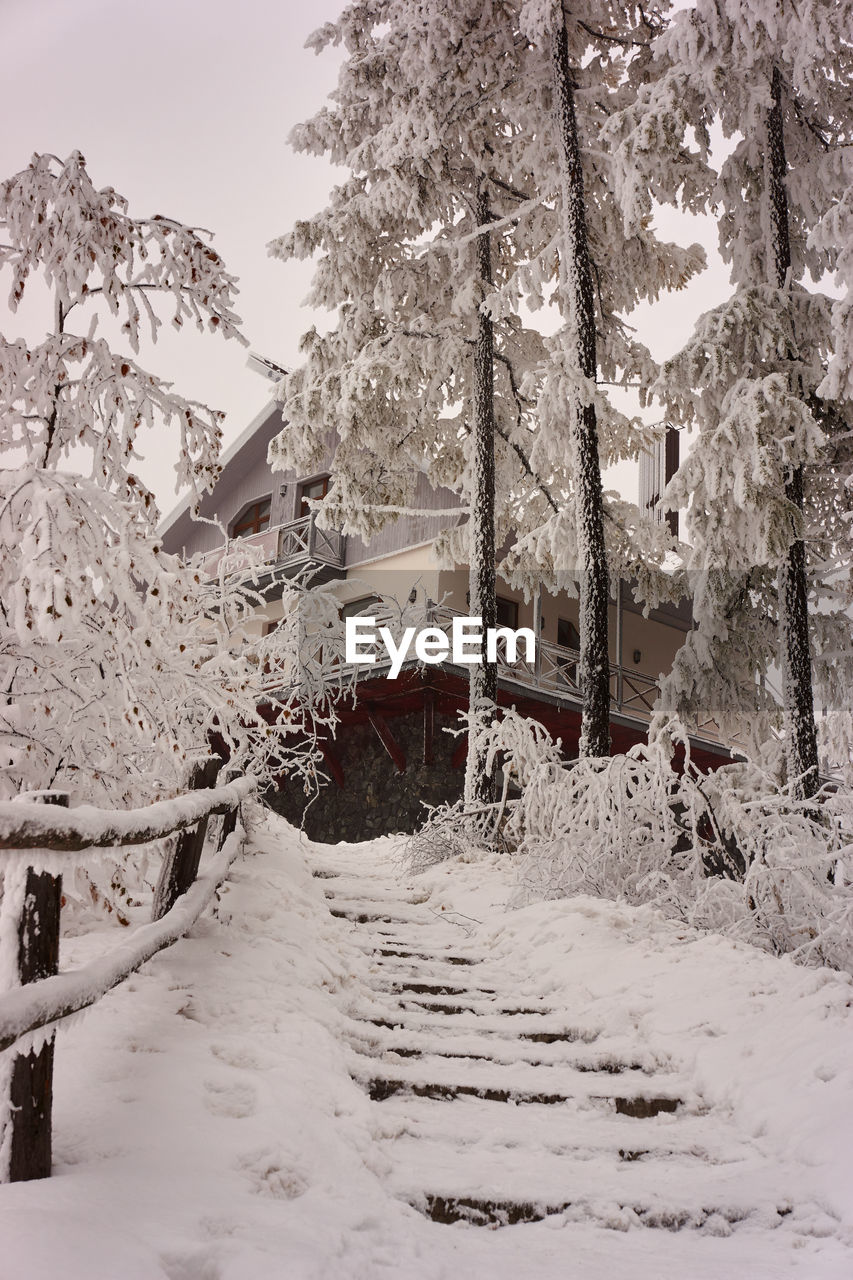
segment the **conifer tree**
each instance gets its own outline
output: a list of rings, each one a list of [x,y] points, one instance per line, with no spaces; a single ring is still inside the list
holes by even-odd
[[[469,521],[444,539],[447,555],[469,564],[471,613],[482,618],[484,631],[495,624],[495,545],[511,531],[523,506],[546,501],[547,486],[533,480],[527,456],[530,409],[518,390],[525,369],[543,351],[540,335],[523,329],[512,313],[493,312],[495,283],[507,282],[512,248],[486,228],[514,206],[503,157],[507,121],[500,105],[511,76],[517,35],[509,2],[425,8],[403,0],[353,4],[314,38],[315,48],[343,40],[350,54],[341,71],[334,108],[323,111],[291,136],[297,148],[323,152],[352,173],[333,193],[328,209],[270,246],[276,257],[300,257],[321,251],[310,301],[339,312],[338,326],[325,337],[311,331],[303,340],[304,363],[283,384],[284,430],[270,448],[273,467],[317,466],[333,436],[332,480],[321,518],[368,537],[395,513],[412,506],[419,472],[461,493],[470,511]],[[496,703],[497,674],[483,653],[483,663],[471,667],[471,711],[487,717]],[[490,799],[491,782],[471,731],[465,795],[472,804]],[[507,499],[495,519],[495,490]]]
[[[608,740],[607,558],[622,567],[631,557],[632,512],[601,494],[600,464],[636,454],[648,438],[610,403],[596,379],[651,381],[657,371],[646,349],[631,336],[621,316],[641,299],[683,284],[703,263],[702,251],[661,244],[647,223],[623,229],[624,216],[600,145],[607,118],[642,79],[641,53],[655,30],[633,6],[615,6],[602,33],[595,8],[563,18],[560,6],[512,2],[423,7],[404,0],[353,5],[314,38],[315,48],[343,40],[349,51],[332,107],[293,133],[294,144],[348,166],[352,175],[334,192],[328,209],[271,246],[279,257],[320,255],[310,302],[340,311],[332,334],[309,333],[302,344],[306,362],[283,385],[285,429],[270,451],[274,466],[317,466],[333,430],[338,435],[325,517],[365,536],[411,502],[419,470],[473,498],[489,464],[468,441],[489,394],[479,376],[491,329],[498,541],[513,532],[517,547],[505,565],[519,584],[580,582],[584,619],[584,752],[606,752]],[[493,557],[479,533],[450,533],[446,549],[472,565],[472,601],[494,594],[490,583],[478,594],[476,579]],[[547,303],[560,307],[564,328],[553,339],[521,326],[517,305],[522,297],[535,308]],[[571,89],[571,101],[556,91],[560,82]],[[567,127],[574,160],[566,162]],[[482,231],[487,211],[491,236]]]
[[[520,134],[519,151],[545,206],[524,217],[525,264],[517,283],[530,306],[539,304],[555,253],[558,261],[558,284],[552,296],[564,322],[536,376],[537,436],[531,455],[536,469],[558,468],[566,483],[566,502],[521,544],[546,576],[550,567],[555,585],[576,581],[580,598],[582,719],[581,755],[606,755],[609,751],[609,691],[608,620],[609,574],[631,567],[650,602],[678,592],[678,584],[655,573],[665,553],[666,536],[639,529],[635,511],[602,493],[601,466],[633,456],[648,442],[641,423],[618,412],[603,388],[606,383],[634,383],[644,397],[657,369],[646,347],[632,336],[624,316],[642,299],[655,299],[662,289],[682,287],[705,262],[698,245],[685,249],[659,241],[648,217],[637,217],[627,201],[607,131],[611,115],[630,103],[648,75],[651,42],[663,27],[660,9],[650,19],[641,6],[626,4],[566,6],[559,0],[525,0],[519,22],[528,39],[523,75],[516,79],[508,109]],[[553,215],[547,206],[556,197]]]
[[[665,692],[665,709],[696,714],[698,704],[730,727],[739,715],[766,734],[767,716],[757,681],[777,653],[782,673],[789,778],[800,795],[810,797],[818,786],[811,647],[816,644],[820,668],[834,661],[850,663],[849,629],[840,612],[808,616],[808,596],[824,590],[819,575],[829,566],[849,568],[849,538],[843,515],[847,502],[834,467],[849,410],[837,354],[827,375],[834,344],[833,301],[803,284],[806,271],[816,281],[839,265],[838,246],[828,232],[828,220],[851,182],[851,4],[829,2],[803,7],[753,0],[722,5],[701,0],[692,10],[678,15],[658,44],[658,76],[617,126],[636,190],[657,161],[646,145],[651,136],[679,155],[687,129],[693,129],[704,163],[708,158],[709,125],[716,119],[734,144],[701,202],[718,210],[721,253],[732,269],[735,292],[729,301],[701,318],[690,342],[664,369],[659,388],[674,421],[699,425],[698,443],[668,491],[675,503],[690,504],[691,567],[699,572],[693,604],[698,624],[679,656]],[[658,198],[676,199],[677,187],[658,183]],[[773,618],[778,618],[778,643],[773,640]],[[696,206],[697,187],[687,192]]]

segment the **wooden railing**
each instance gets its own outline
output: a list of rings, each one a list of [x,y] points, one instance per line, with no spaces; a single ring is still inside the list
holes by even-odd
[[[87,806],[68,808],[68,794],[57,792],[38,793],[0,804],[0,866],[4,873],[1,937],[18,950],[7,970],[16,968],[18,984],[0,994],[0,1052],[11,1050],[25,1036],[30,1043],[13,1058],[9,1087],[11,1141],[0,1143],[9,1153],[8,1170],[0,1170],[0,1180],[20,1181],[49,1176],[51,1167],[51,1124],[55,1023],[93,1004],[158,952],[185,935],[208,905],[243,847],[245,831],[240,820],[240,807],[256,788],[256,780],[244,777],[213,788],[218,760],[195,767],[187,794],[139,809],[119,812]],[[73,971],[58,972],[59,938],[62,869],[88,850],[150,843],[180,833],[176,841],[169,841],[152,906],[152,922],[138,927],[107,955]],[[200,878],[197,874],[209,818],[223,814],[216,851]]]
[[[243,548],[259,548],[262,556],[257,568],[264,569],[278,567],[283,569],[312,564],[327,565],[342,569],[344,562],[345,538],[340,532],[317,528],[316,514],[312,512],[308,515],[245,537],[236,538],[207,552],[203,561],[205,572],[212,576],[216,574],[224,557],[236,556],[237,567],[232,570],[234,574],[245,576],[247,569],[238,553]],[[226,564],[226,577],[232,572]]]
[[[321,562],[338,567],[343,565],[344,538],[342,534],[333,530],[322,529],[317,526],[314,512],[306,516],[279,527],[277,562],[283,566],[299,562]]]
[[[274,562],[277,554],[279,532],[282,525],[258,533],[232,539],[228,542],[217,546],[204,554],[203,559],[204,571],[212,577],[218,574],[223,558],[227,558],[225,569],[227,578],[233,572],[242,575],[246,573],[245,555],[240,555],[248,548],[258,549],[260,565]],[[231,568],[236,561],[237,567]]]
[[[505,684],[516,684],[580,704],[583,696],[578,682],[580,651],[540,639],[533,662],[525,660],[525,645],[519,645],[515,662],[508,661],[505,642],[499,641],[496,654],[499,680]],[[314,672],[319,680],[322,670],[334,668],[339,678],[349,674],[353,677],[374,678],[384,673],[391,664],[382,642],[359,641],[362,655],[376,657],[372,665],[345,664],[342,640],[337,644],[326,634],[313,636],[309,634],[304,637],[302,661],[305,670]],[[658,678],[618,663],[610,663],[610,691],[611,711],[645,725],[650,722],[660,691]],[[430,606],[417,617],[418,625],[440,628],[450,639],[454,616],[465,616],[445,606]],[[710,715],[697,726],[697,738],[710,744],[728,746],[736,744],[738,738],[724,736]],[[278,672],[264,683],[268,692],[281,687],[282,675]],[[411,667],[417,661],[410,653],[403,667]],[[394,633],[400,629],[392,624]]]
[[[498,678],[508,683],[516,683],[580,703],[582,696],[578,681],[580,651],[539,639],[534,663],[523,660],[524,646],[519,646],[518,661],[508,662],[505,643],[500,641],[497,646]],[[610,663],[610,691],[611,711],[647,724],[650,720],[660,691],[658,678],[618,663]],[[449,635],[456,611],[435,605],[429,612],[428,625],[437,626]],[[715,722],[710,717],[699,726],[700,738],[716,744],[731,745],[731,740],[724,738]]]

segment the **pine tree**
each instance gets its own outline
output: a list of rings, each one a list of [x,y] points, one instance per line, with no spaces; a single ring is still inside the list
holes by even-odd
[[[322,251],[310,300],[339,313],[338,327],[324,338],[313,331],[302,340],[307,362],[286,380],[282,402],[287,426],[270,449],[273,467],[316,466],[334,435],[332,480],[321,518],[367,537],[412,503],[418,473],[461,492],[471,512],[466,526],[448,531],[444,544],[447,557],[469,563],[471,613],[482,618],[484,631],[495,624],[495,548],[497,537],[506,538],[523,508],[548,502],[547,487],[533,477],[527,455],[530,409],[518,390],[525,368],[543,351],[540,335],[524,331],[515,316],[492,311],[496,284],[507,281],[511,250],[485,227],[515,205],[502,164],[507,123],[500,106],[510,76],[516,36],[510,4],[469,2],[444,11],[399,0],[378,5],[352,4],[314,39],[316,48],[343,39],[351,53],[340,74],[335,106],[294,131],[293,144],[350,167],[352,177],[335,190],[329,208],[272,245],[272,253],[284,258]],[[488,718],[496,703],[497,671],[484,655],[482,664],[471,669],[471,710]],[[492,784],[471,730],[465,796],[470,803],[488,801]],[[495,521],[495,490],[508,498]]]
[[[516,558],[519,581],[528,581],[536,567],[553,586],[578,584],[581,623],[582,755],[609,753],[609,668],[607,622],[610,574],[631,571],[650,603],[679,594],[678,582],[657,572],[666,553],[667,537],[662,528],[657,538],[639,522],[635,508],[602,493],[601,466],[637,455],[650,441],[642,423],[619,413],[604,390],[606,383],[639,385],[642,399],[658,372],[647,348],[632,336],[624,316],[642,299],[655,299],[662,289],[681,288],[705,263],[698,245],[685,249],[659,241],[649,216],[639,217],[626,196],[627,190],[608,130],[611,116],[631,102],[647,77],[651,43],[663,24],[660,10],[649,19],[640,5],[564,6],[560,0],[529,0],[520,7],[520,27],[527,37],[523,74],[516,78],[508,111],[518,126],[520,155],[543,205],[521,217],[524,266],[518,271],[516,286],[530,306],[540,305],[548,293],[555,255],[558,263],[557,286],[549,296],[559,309],[564,327],[546,344],[548,357],[531,380],[537,403],[537,436],[530,455],[536,472],[556,471],[566,488],[558,511],[523,538]]]
[[[578,516],[581,581],[580,600],[581,644],[580,683],[583,696],[583,715],[580,755],[607,756],[610,752],[609,718],[610,678],[608,643],[609,581],[603,522],[604,518],[595,403],[577,398],[572,406],[578,474]],[[563,271],[570,291],[570,312],[574,321],[577,364],[582,377],[594,383],[597,377],[596,339],[592,271],[587,233],[583,174],[575,104],[575,87],[570,66],[565,13],[561,3],[551,36],[556,123],[560,133],[562,208]]]
[[[851,98],[850,3],[820,3],[803,8],[744,0],[725,7],[702,0],[691,11],[678,15],[658,46],[658,76],[634,111],[633,127],[621,135],[632,158],[651,135],[678,152],[687,128],[692,128],[706,160],[710,122],[717,118],[725,136],[737,139],[707,195],[691,185],[689,199],[718,208],[721,254],[732,265],[733,298],[701,319],[689,344],[663,371],[660,390],[675,421],[699,425],[699,441],[668,492],[673,501],[690,504],[691,566],[702,573],[694,598],[698,627],[679,656],[665,697],[669,710],[687,711],[702,702],[719,720],[764,711],[756,682],[777,652],[781,659],[789,780],[802,797],[813,795],[818,783],[810,643],[850,662],[849,628],[840,614],[825,613],[808,627],[809,551],[812,595],[829,561],[850,563],[842,509],[847,505],[831,466],[848,407],[838,397],[839,373],[826,374],[833,347],[833,302],[801,283],[807,270],[815,281],[838,265],[838,248],[826,234],[828,216],[850,182]],[[668,200],[677,195],[671,182],[657,193]],[[778,617],[780,639],[774,644],[770,619]]]
[[[609,691],[607,636],[608,557],[620,567],[631,561],[634,515],[627,505],[602,498],[599,463],[636,455],[647,440],[637,422],[616,412],[595,379],[651,382],[657,371],[646,349],[630,335],[620,313],[664,288],[679,287],[703,264],[702,251],[661,244],[646,223],[623,229],[625,215],[599,147],[608,116],[641,76],[629,54],[655,33],[630,6],[608,15],[608,32],[598,32],[593,11],[562,20],[563,46],[552,42],[553,6],[506,3],[430,6],[389,2],[353,5],[314,38],[315,47],[343,40],[349,51],[332,108],[295,131],[296,147],[325,154],[351,171],[325,211],[272,246],[282,258],[321,252],[310,302],[338,310],[338,326],[326,337],[310,332],[302,343],[306,363],[285,381],[283,399],[287,427],[270,450],[274,466],[316,467],[333,431],[338,436],[324,518],[366,536],[411,502],[418,471],[474,497],[479,453],[467,443],[478,419],[478,351],[493,330],[495,485],[500,496],[496,541],[513,532],[517,544],[504,566],[527,591],[542,579],[554,586],[580,581],[584,619],[584,751],[607,751]],[[468,527],[445,538],[447,552],[472,564],[472,601],[494,591],[475,582],[492,554]],[[523,327],[517,315],[520,297],[534,306],[559,306],[565,327],[552,339]],[[558,109],[553,49],[571,58],[571,96]],[[484,285],[483,208],[489,209],[491,293]],[[573,167],[567,165],[564,147],[569,105],[576,105]],[[556,200],[563,176],[567,199]]]
[[[492,287],[491,247],[490,236],[487,231],[478,235],[476,240],[477,272],[482,291],[477,317],[474,376],[472,490],[470,514],[471,534],[469,562],[471,614],[480,617],[484,635],[497,625],[495,521],[495,400],[494,377],[494,323],[490,314],[482,308]],[[475,720],[470,720],[465,796],[467,803],[484,805],[493,801],[492,775],[486,764],[484,748],[479,740]],[[497,706],[497,663],[487,661],[486,654],[481,651],[481,663],[470,668],[469,711],[492,716]],[[483,178],[478,181],[475,206],[475,219],[479,227],[485,227],[491,217]]]

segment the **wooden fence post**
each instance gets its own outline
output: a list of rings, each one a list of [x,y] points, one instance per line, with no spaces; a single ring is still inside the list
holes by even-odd
[[[165,857],[154,895],[152,917],[155,921],[161,919],[183,893],[190,887],[196,878],[209,820],[206,816],[194,826],[186,829],[180,835],[172,854]],[[210,757],[206,761],[197,763],[192,770],[188,790],[195,790],[214,786],[222,761],[217,757]]]
[[[51,1035],[40,1050],[16,1055],[13,1063],[10,1090],[11,1114],[11,1142],[9,1180],[13,1182],[50,1177],[52,1157],[52,1114],[54,1047],[55,1033]],[[18,928],[18,968],[21,985],[52,976],[58,972],[60,927],[61,877],[35,871],[30,866],[27,870],[23,905]],[[42,792],[26,798],[63,807],[69,806],[69,794],[60,792]]]

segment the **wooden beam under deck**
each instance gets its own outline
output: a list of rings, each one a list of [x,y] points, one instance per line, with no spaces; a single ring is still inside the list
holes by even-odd
[[[433,765],[434,761],[435,706],[435,691],[427,685],[424,689],[423,724],[423,763],[427,766]]]
[[[339,789],[345,789],[345,778],[343,768],[339,758],[328,740],[320,739],[318,745],[328,770]]]
[[[376,708],[374,704],[368,702],[366,709],[369,722],[375,731],[399,773],[404,773],[406,769],[406,756],[404,750],[393,734],[385,718]]]

